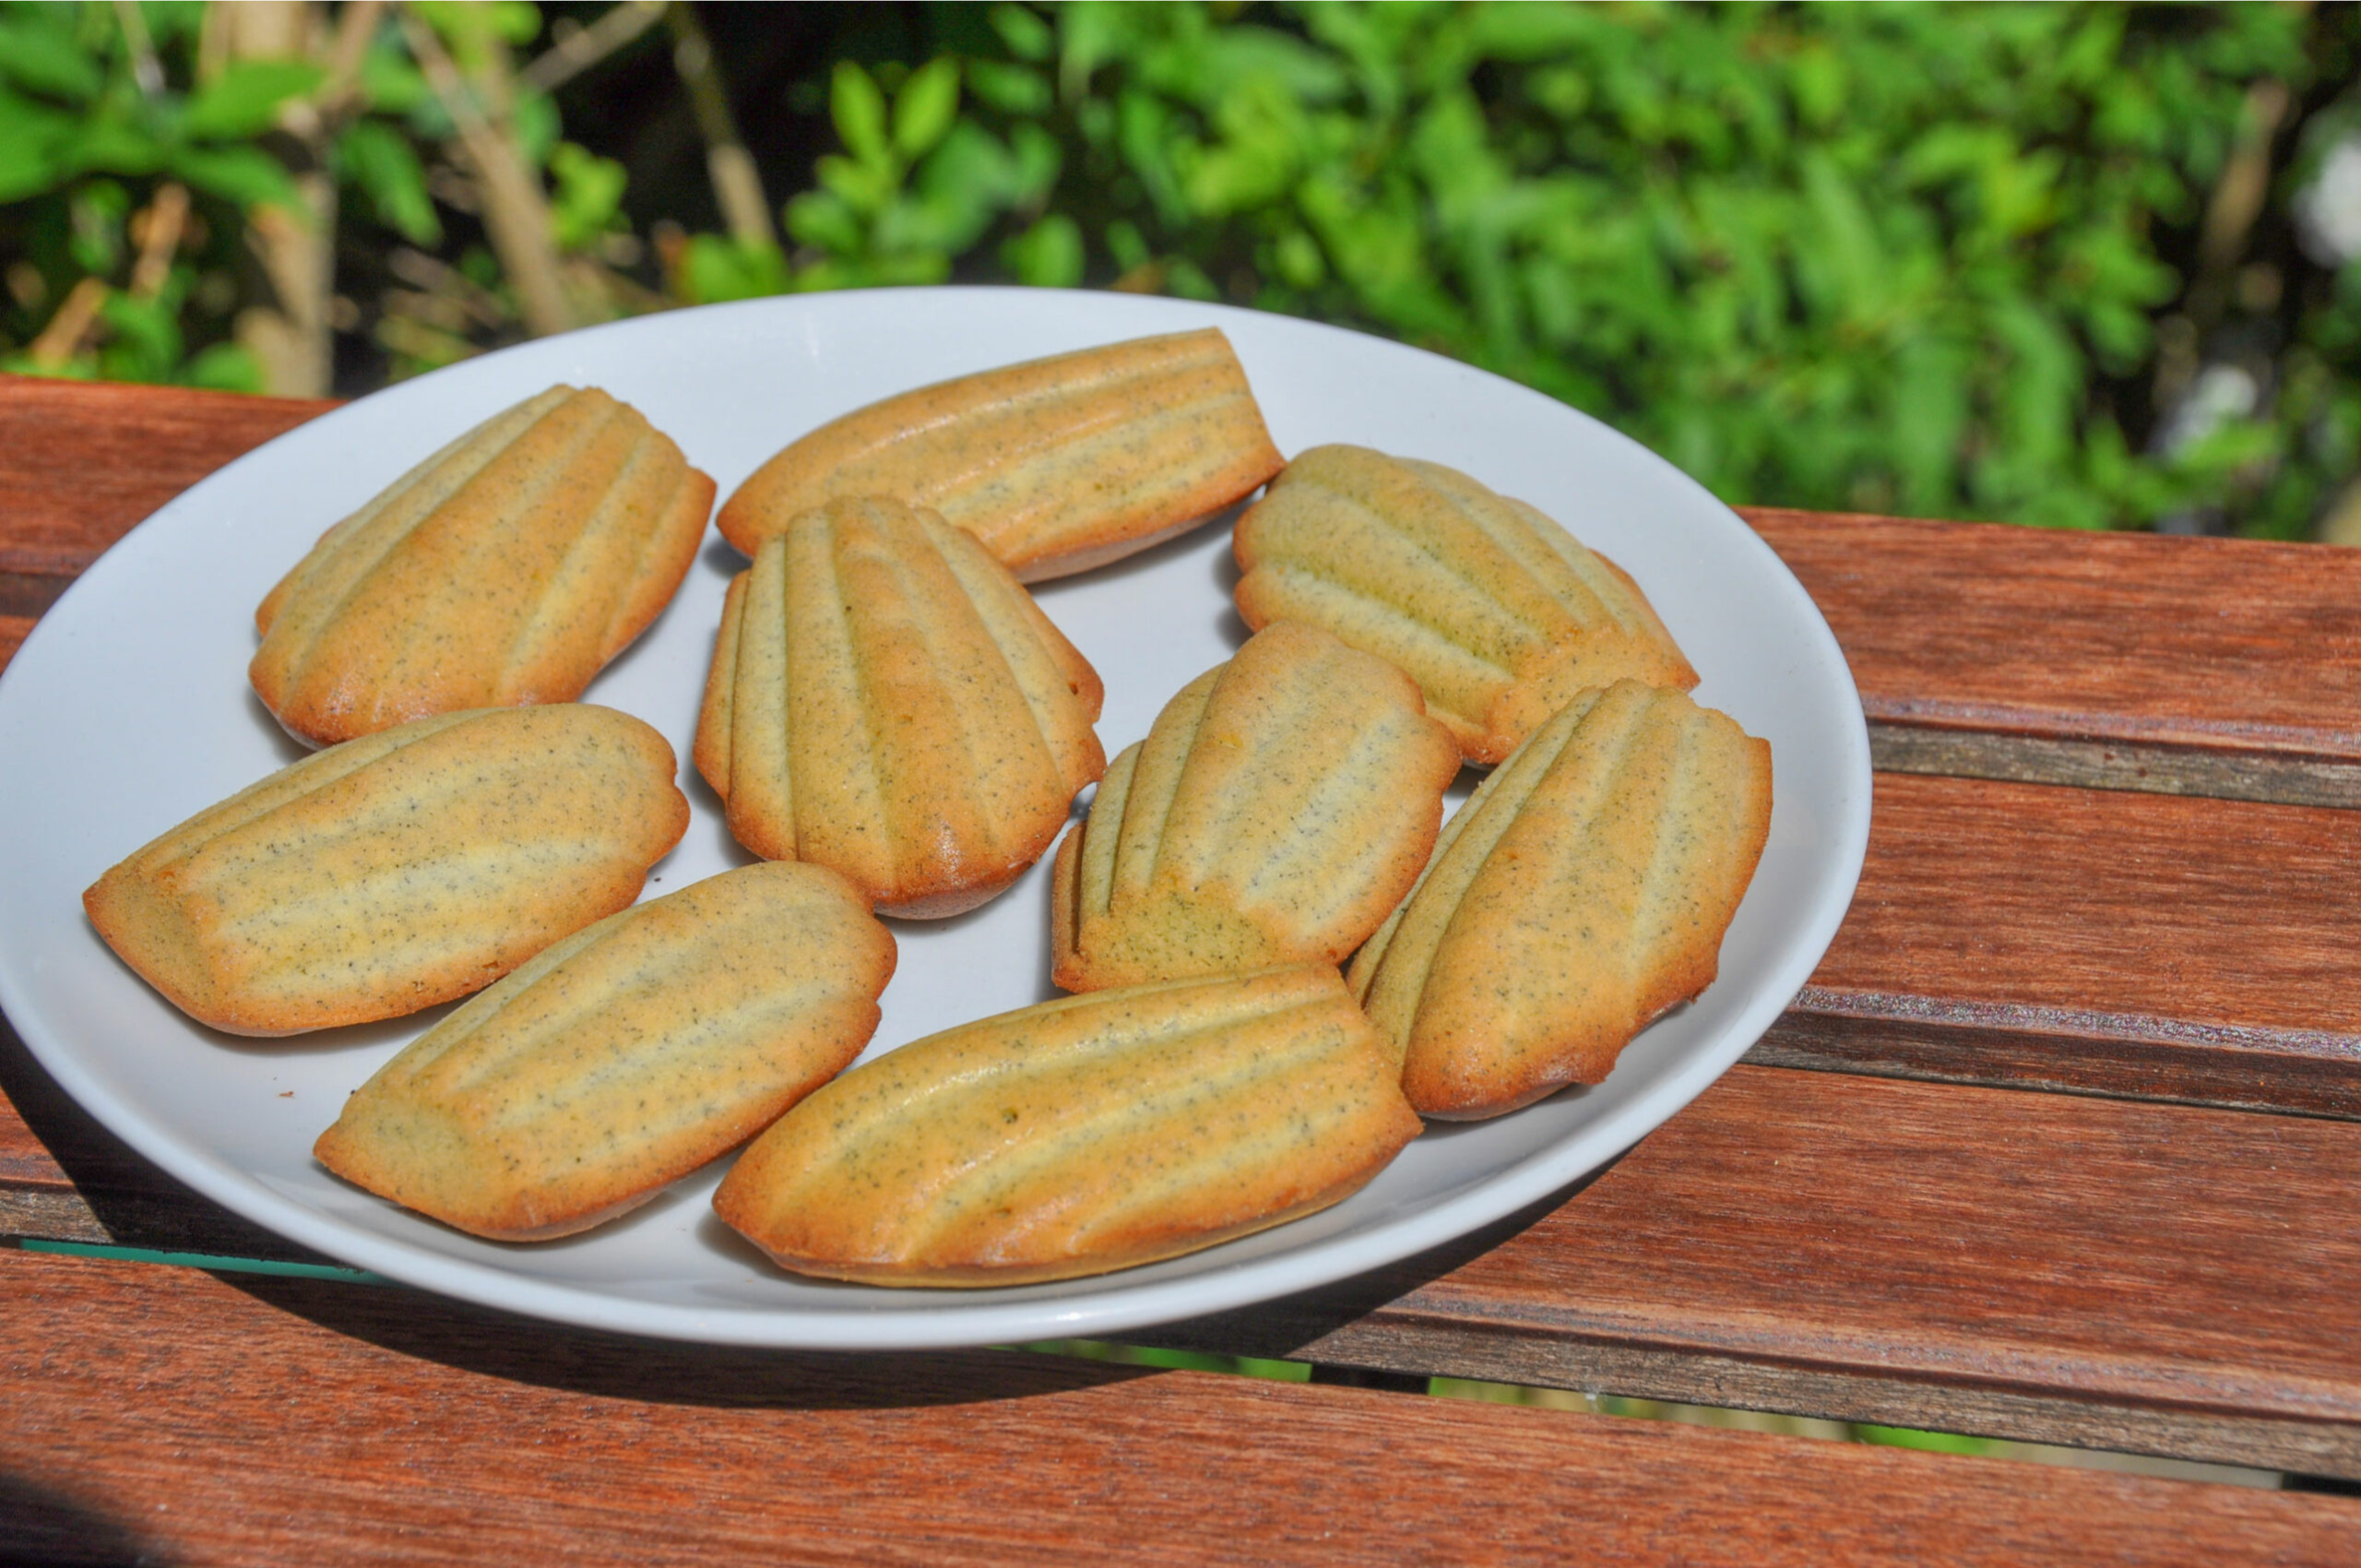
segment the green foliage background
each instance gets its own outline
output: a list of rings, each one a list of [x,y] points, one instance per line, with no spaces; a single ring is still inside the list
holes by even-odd
[[[2346,7],[2050,6],[1076,5],[919,7],[900,48],[826,50],[800,67],[833,142],[803,164],[763,170],[787,238],[776,248],[721,233],[657,232],[661,193],[626,191],[623,164],[569,137],[555,98],[526,93],[516,110],[565,252],[614,276],[598,307],[610,314],[789,291],[957,280],[1133,289],[1228,300],[1397,336],[1525,382],[1632,433],[1730,500],[2112,528],[2196,518],[2249,533],[2297,538],[2334,505],[2361,447],[2361,266],[2311,263],[2293,243],[2292,198],[2357,117],[2348,91],[2361,31]],[[184,180],[210,221],[152,301],[113,292],[103,338],[76,372],[235,386],[236,226],[256,203],[286,199],[269,129],[284,104],[316,86],[297,65],[254,63],[195,86],[185,60],[201,6],[141,5],[169,82],[142,92],[113,6],[0,7],[0,258],[39,274],[0,314],[0,353],[22,350],[77,277],[121,277],[126,219],[160,177]],[[404,327],[399,302],[356,300],[348,330],[378,342],[388,374],[407,374],[520,335],[507,283],[470,218],[433,194],[451,125],[389,22],[370,49],[361,103],[332,151],[350,243],[434,253],[473,295],[431,331]],[[2159,436],[2204,363],[2246,366],[2260,398],[2177,442]],[[413,7],[449,38],[473,28],[529,53],[560,7],[508,4],[457,20],[447,7]],[[2209,241],[2241,160],[2263,178],[2260,208],[2209,258]],[[2267,87],[2289,107],[2258,120]]]

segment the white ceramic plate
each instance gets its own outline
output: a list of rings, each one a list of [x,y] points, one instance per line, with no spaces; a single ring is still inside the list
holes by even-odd
[[[0,1004],[37,1058],[77,1099],[158,1165],[234,1211],[319,1251],[419,1287],[559,1321],[692,1340],[817,1348],[947,1346],[1096,1336],[1243,1305],[1350,1276],[1437,1244],[1543,1197],[1618,1155],[1702,1091],[1753,1042],[1806,980],[1846,910],[1866,846],[1871,783],[1862,709],[1838,647],[1797,580],[1738,518],[1665,462],[1588,418],[1512,383],[1408,347],[1284,317],[1115,294],[943,288],[775,299],[643,318],[512,349],[398,386],[304,425],[213,475],[160,510],[101,559],[40,624],[0,683]],[[730,493],[776,448],[830,417],[917,385],[1065,350],[1210,324],[1235,344],[1283,453],[1339,440],[1448,463],[1541,508],[1635,575],[1704,679],[1696,695],[1773,743],[1776,796],[1768,850],[1723,948],[1719,980],[1630,1047],[1608,1081],[1484,1123],[1434,1126],[1356,1197],[1320,1215],[1184,1258],[1096,1279],[981,1291],[890,1290],[804,1281],[777,1271],[710,1215],[711,1169],[626,1218],[577,1238],[529,1246],[484,1242],[408,1213],[330,1177],[308,1153],[348,1092],[436,1016],[260,1042],[196,1027],[117,962],[81,915],[80,891],[148,839],[299,755],[246,686],[254,605],[321,532],[430,451],[491,413],[560,381],[604,387],[635,405]],[[1226,519],[1123,564],[1039,588],[1043,606],[1105,677],[1108,754],[1142,737],[1169,695],[1240,643]],[[1046,861],[994,903],[951,922],[894,922],[901,957],[872,1051],[1048,997]],[[733,552],[713,536],[671,608],[586,695],[656,724],[685,760]],[[696,819],[647,890],[653,897],[742,863],[713,798],[684,766]]]

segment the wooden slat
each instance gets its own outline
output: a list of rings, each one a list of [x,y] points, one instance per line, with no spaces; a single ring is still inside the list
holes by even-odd
[[[285,1280],[233,1286],[192,1271],[19,1255],[0,1260],[0,1450],[10,1455],[0,1509],[0,1555],[73,1550],[194,1562],[547,1561],[612,1562],[1402,1562],[1555,1561],[1569,1546],[1615,1560],[1775,1562],[2337,1562],[2361,1528],[2361,1503],[1187,1372],[1151,1374],[1015,1353],[822,1359],[705,1350],[546,1329],[398,1292]]]
[[[85,383],[0,375],[0,617],[35,617],[110,544],[175,494],[246,451],[337,405],[333,402],[256,398],[163,387]]]
[[[2354,983],[2361,942],[2361,812],[1881,774],[1878,775],[1870,849],[1851,913],[1809,987],[1751,1057],[1757,1061],[2361,1117],[2361,988]]]
[[[2361,1128],[2349,1123],[1741,1066],[1578,1194],[1353,1284],[1150,1336],[1216,1350],[1596,1390],[2361,1478],[2361,1231],[2349,1218],[2361,1182]],[[243,1225],[152,1171],[144,1182],[107,1160],[137,1164],[129,1151],[77,1153],[60,1116],[45,1126],[70,1168],[99,1162],[89,1197],[111,1235],[159,1250],[239,1253],[219,1228]],[[59,1201],[57,1188],[19,1186],[19,1208]],[[300,1255],[259,1233],[253,1256]]]
[[[2361,1180],[2361,1128],[2343,1123],[1740,1066],[1572,1199],[1362,1281],[1154,1336],[1200,1348],[1882,1422],[2361,1479],[2361,1229],[2351,1219]]]
[[[1843,644],[1871,722],[1880,767],[2345,806],[2361,805],[2361,551],[2250,541],[2040,532],[2000,525],[1948,523],[1750,508],[1741,511],[1797,573]]]

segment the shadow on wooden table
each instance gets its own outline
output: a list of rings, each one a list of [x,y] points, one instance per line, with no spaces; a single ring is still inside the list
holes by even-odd
[[[334,1281],[232,1274],[224,1282],[262,1301],[341,1336],[473,1373],[584,1395],[683,1406],[822,1409],[878,1409],[1020,1398],[1161,1375],[1157,1369],[1048,1355],[1015,1355],[1003,1351],[830,1353],[692,1345],[547,1323],[405,1289],[358,1289]],[[1202,1348],[1234,1354],[1283,1357],[1444,1274],[1536,1220],[1569,1195],[1560,1194],[1475,1234],[1377,1271],[1295,1297],[1202,1320],[1145,1329],[1122,1336],[1140,1343]]]
[[[226,1284],[338,1335],[470,1372],[582,1394],[692,1406],[873,1408],[1026,1396],[1157,1375],[1157,1370],[1053,1356],[1016,1356],[1002,1352],[821,1354],[696,1346],[557,1325],[404,1289],[250,1273],[222,1273]],[[59,1180],[36,1150],[0,1150],[0,1196],[30,1208],[13,1228],[22,1234],[174,1253],[319,1265],[330,1261],[226,1211],[157,1169],[71,1100],[0,1020],[0,1086],[72,1185]],[[1495,1246],[1561,1204],[1591,1178],[1469,1236],[1370,1273],[1272,1303],[1124,1335],[1131,1342],[1285,1359]],[[55,1207],[54,1224],[40,1224],[42,1201]]]
[[[64,1176],[62,1181],[40,1149],[20,1148],[0,1139],[0,1197],[11,1232],[55,1240],[312,1265],[330,1265],[333,1261],[225,1210],[155,1167],[76,1103],[32,1057],[5,1017],[0,1017],[0,1088]]]
[[[0,1565],[39,1565],[42,1568],[70,1564],[101,1568],[128,1568],[132,1564],[158,1564],[169,1562],[122,1522],[0,1468],[0,1522],[5,1522],[6,1538],[0,1540]]]

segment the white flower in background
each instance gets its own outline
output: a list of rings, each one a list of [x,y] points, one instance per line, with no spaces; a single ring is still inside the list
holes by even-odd
[[[2156,449],[2168,455],[2203,439],[2226,423],[2253,414],[2260,399],[2261,388],[2254,374],[2231,363],[2217,363],[2207,366],[2175,407],[2153,444]]]
[[[2333,269],[2361,255],[2361,133],[2349,134],[2329,151],[2313,181],[2295,199],[2294,207],[2300,240],[2307,253],[2319,264]]]

